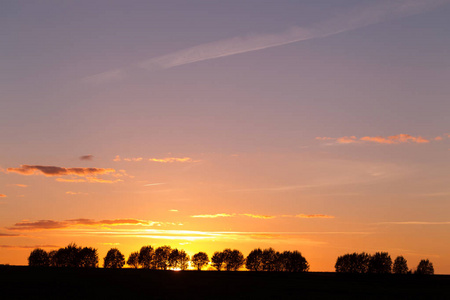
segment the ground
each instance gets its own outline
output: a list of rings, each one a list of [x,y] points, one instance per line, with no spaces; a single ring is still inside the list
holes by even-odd
[[[290,273],[203,271],[162,271],[137,269],[101,269],[37,268],[14,266],[0,266],[0,292],[7,297],[2,299],[54,298],[63,299],[115,299],[122,298],[131,299],[135,298],[162,299],[326,299],[450,299],[450,275],[421,276],[411,275],[350,275],[331,273]]]

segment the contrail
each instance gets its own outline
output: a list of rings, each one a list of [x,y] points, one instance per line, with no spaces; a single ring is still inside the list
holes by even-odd
[[[165,69],[201,61],[224,57],[247,52],[265,49],[311,39],[321,38],[352,30],[387,20],[418,14],[449,2],[449,0],[391,0],[381,2],[377,1],[373,4],[364,6],[359,6],[345,12],[329,20],[314,24],[307,28],[295,27],[277,34],[264,34],[232,38],[203,44],[182,50],[158,57],[153,58],[138,64],[140,67],[151,70],[160,68]]]

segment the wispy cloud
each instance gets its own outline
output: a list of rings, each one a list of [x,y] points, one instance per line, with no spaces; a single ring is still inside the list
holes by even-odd
[[[200,215],[196,215],[190,216],[193,218],[211,218],[228,217],[232,217],[236,215],[237,214],[218,213],[220,214],[208,214]]]
[[[276,217],[274,216],[263,215],[247,214],[240,214],[240,216],[244,216],[252,218],[263,219],[272,219]]]
[[[169,163],[173,163],[177,162],[181,163],[192,162],[198,162],[191,159],[193,158],[187,157],[175,157],[155,158],[146,158],[140,157],[122,158],[118,155],[116,155],[116,156],[113,160],[113,161],[118,162],[122,161],[129,162],[137,162],[146,161],[150,162]]]
[[[4,233],[0,233],[0,237],[16,237],[21,235],[18,234],[14,234]]]
[[[297,218],[309,218],[307,219],[312,218],[335,218],[334,216],[321,214],[301,214],[294,216]]]
[[[28,221],[23,221],[15,224],[7,229],[12,230],[26,230],[24,231],[34,230],[64,229],[64,228],[80,226],[116,226],[131,225],[150,226],[179,225],[174,223],[168,222],[160,222],[144,220],[134,219],[112,219],[98,220],[80,218],[78,219],[71,219],[62,221],[48,220],[39,220],[34,222]]]
[[[171,209],[168,211],[173,212],[178,212],[178,210],[176,209]]]
[[[151,183],[143,185],[147,187],[150,186],[156,186],[163,185],[166,183]]]
[[[9,184],[12,186],[20,187],[24,188],[28,187],[28,185],[22,184]]]
[[[159,68],[166,69],[191,63],[213,59],[253,51],[265,49],[311,39],[322,38],[374,24],[378,23],[391,19],[418,14],[442,4],[449,2],[445,0],[401,0],[399,1],[375,1],[367,5],[359,5],[347,11],[343,12],[335,18],[320,22],[304,28],[298,27],[293,27],[283,32],[272,34],[263,34],[238,37],[207,43],[154,58],[141,63],[140,66],[147,69],[152,69]]]
[[[104,174],[113,173],[116,171],[111,168],[69,168],[53,166],[31,165],[22,165],[18,168],[7,168],[7,171],[17,173],[23,175],[34,175],[38,174],[48,176],[59,176],[72,175],[84,177],[89,176]]]
[[[432,222],[426,221],[401,221],[397,222],[381,222],[376,224],[384,224],[401,225],[450,225],[450,221],[435,222],[431,221]]]
[[[0,194],[0,197],[8,197],[4,194]]]
[[[431,141],[420,136],[414,136],[407,134],[399,134],[385,137],[381,136],[365,136],[358,139],[356,136],[347,136],[334,138],[332,137],[316,137],[316,140],[325,141],[331,142],[337,144],[344,144],[361,143],[365,142],[383,144],[399,144],[412,143],[421,144],[430,142]]]
[[[87,195],[87,193],[79,192],[68,191],[64,193],[67,193],[65,194],[72,195]]]
[[[100,84],[112,82],[117,81],[122,79],[126,76],[123,70],[119,69],[115,69],[115,70],[108,71],[86,77],[82,80],[84,83],[93,84]]]
[[[0,245],[0,248],[4,248],[19,249],[26,249],[43,248],[58,248],[61,246],[53,245]]]
[[[93,160],[94,156],[90,154],[88,155],[84,155],[79,157],[80,160],[86,160],[90,161]]]

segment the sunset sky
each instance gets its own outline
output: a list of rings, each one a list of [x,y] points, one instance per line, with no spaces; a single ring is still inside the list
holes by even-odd
[[[446,0],[264,0],[58,1],[6,1],[0,3],[0,264],[25,264],[32,248],[56,249],[71,243],[98,248],[101,261],[110,247],[117,247],[125,256],[145,245],[168,245],[185,250],[191,255],[203,250],[210,255],[225,248],[240,249],[245,256],[255,247],[300,251],[310,263],[311,271],[333,271],[336,258],[344,253],[388,251],[393,259],[402,254],[413,270],[421,259],[429,258],[438,273],[450,274],[450,1]]]

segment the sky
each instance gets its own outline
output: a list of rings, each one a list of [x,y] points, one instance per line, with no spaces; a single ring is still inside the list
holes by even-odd
[[[388,0],[221,1],[215,0],[115,1],[6,1],[0,3],[0,142],[0,264],[26,265],[29,252],[38,246],[48,251],[73,243],[97,248],[101,259],[112,246],[127,255],[145,245],[171,245],[192,255],[201,250],[210,255],[225,248],[240,249],[245,256],[253,249],[273,247],[276,251],[299,250],[310,263],[311,271],[334,271],[335,258],[346,253],[388,251],[393,259],[402,254],[413,270],[421,259],[431,259],[436,273],[450,274],[450,172],[450,84],[450,0]]]

